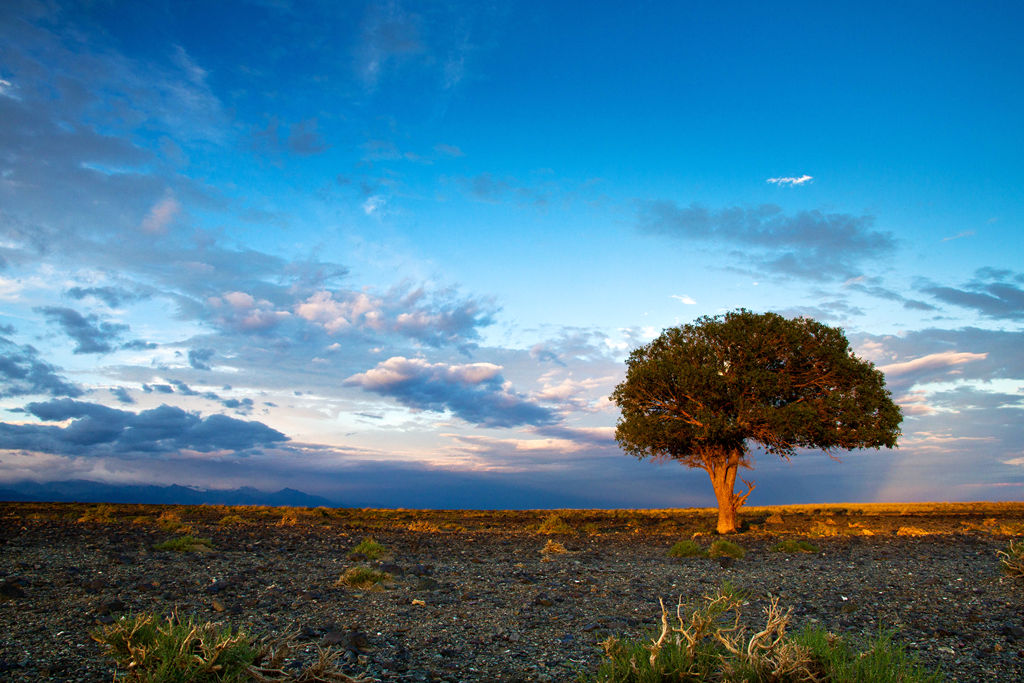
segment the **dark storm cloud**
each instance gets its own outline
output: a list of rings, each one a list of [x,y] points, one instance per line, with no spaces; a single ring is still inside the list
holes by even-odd
[[[287,440],[286,436],[262,423],[242,421],[222,415],[211,415],[205,418],[168,405],[137,413],[125,411],[66,398],[26,405],[27,411],[44,422],[72,421],[65,427],[0,423],[0,449],[33,451],[64,455],[106,456],[113,455],[171,454],[183,450],[204,452],[227,450],[243,453],[255,449],[277,445]]]
[[[554,423],[556,419],[552,411],[525,399],[508,388],[498,366],[486,363],[462,365],[431,364],[424,360],[394,357],[378,364],[375,368],[346,379],[345,384],[359,386],[368,391],[393,398],[399,403],[412,409],[439,412],[449,411],[467,422],[488,427],[512,427],[525,424],[540,425]]]
[[[1009,271],[984,268],[976,272],[975,279],[958,288],[934,285],[924,287],[920,290],[943,302],[970,309],[986,317],[1007,320],[1024,320],[1024,290],[1020,286],[1024,281],[1024,275],[1015,275]]]
[[[84,316],[72,309],[63,307],[44,307],[35,309],[44,315],[47,319],[61,327],[63,331],[77,343],[74,353],[79,354],[106,353],[115,349],[116,343],[129,327],[122,324],[103,322],[93,315]]]
[[[779,206],[765,205],[756,208],[736,207],[715,210],[696,204],[682,207],[671,201],[648,201],[641,204],[638,219],[640,229],[648,233],[688,240],[720,243],[736,250],[749,261],[751,248],[765,253],[758,265],[765,270],[819,280],[829,280],[857,275],[863,262],[883,257],[895,247],[895,240],[891,233],[873,229],[874,217],[824,213],[815,210],[786,215]]]
[[[35,348],[28,345],[21,346],[0,335],[0,398],[38,394],[48,394],[55,397],[63,396],[78,397],[84,393],[81,389],[60,377],[57,368],[40,359]]]

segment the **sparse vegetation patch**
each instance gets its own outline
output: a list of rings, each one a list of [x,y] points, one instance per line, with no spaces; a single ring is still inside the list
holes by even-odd
[[[186,535],[158,543],[153,548],[157,550],[183,552],[207,552],[213,549],[212,539],[206,538],[197,538],[190,535]]]
[[[709,552],[709,557],[730,557],[736,559],[742,559],[746,552],[743,547],[731,541],[724,539],[716,539],[711,545]]]
[[[939,674],[926,672],[893,641],[890,634],[882,634],[871,642],[865,651],[857,652],[844,640],[823,630],[805,630],[793,637],[787,635],[792,609],[783,610],[773,598],[765,609],[765,625],[750,636],[742,621],[743,595],[725,585],[716,595],[706,596],[697,606],[686,606],[680,601],[676,606],[673,626],[669,611],[662,602],[661,626],[649,644],[610,637],[601,644],[606,655],[595,675],[584,680],[621,683],[656,683],[666,681],[695,681],[856,682],[860,681],[913,683],[943,680]]]
[[[166,617],[147,613],[123,618],[90,634],[116,664],[115,680],[161,683],[259,681],[314,681],[355,683],[366,679],[350,677],[337,667],[338,653],[319,649],[317,661],[307,666],[298,666],[290,660],[299,646],[289,637],[256,639],[242,630],[234,631],[231,627],[192,618],[182,619],[176,614]]]
[[[700,557],[705,558],[709,556],[708,551],[692,539],[686,539],[676,543],[669,549],[668,553],[669,557],[678,558],[685,558]]]
[[[367,589],[372,588],[381,583],[388,581],[392,578],[390,574],[380,571],[365,567],[352,567],[345,571],[335,584],[337,586],[347,586],[362,589]]]
[[[384,556],[387,552],[386,547],[376,541],[371,537],[365,539],[353,548],[348,557],[353,560],[358,559],[377,560]]]
[[[808,541],[800,539],[786,539],[774,545],[771,549],[772,552],[794,553],[815,553],[819,552],[819,548]]]
[[[561,516],[553,513],[546,518],[541,524],[538,530],[540,534],[575,534],[576,530],[572,526],[565,522]]]

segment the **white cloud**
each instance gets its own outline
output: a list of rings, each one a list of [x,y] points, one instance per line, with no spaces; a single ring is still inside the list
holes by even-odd
[[[950,351],[927,355],[913,360],[890,364],[878,367],[882,372],[889,376],[898,376],[924,370],[931,370],[943,368],[950,368],[970,362],[987,359],[988,353],[955,352]]]
[[[772,184],[795,186],[802,185],[813,180],[812,176],[804,174],[804,175],[797,177],[777,177],[769,178],[765,181]]]
[[[379,211],[385,204],[385,198],[379,195],[373,195],[365,200],[362,205],[362,209],[367,216],[372,215]]]
[[[671,295],[671,298],[679,300],[682,303],[688,305],[695,305],[697,302],[692,298],[686,295]]]

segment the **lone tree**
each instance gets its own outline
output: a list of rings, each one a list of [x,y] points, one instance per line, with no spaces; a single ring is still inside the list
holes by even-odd
[[[749,449],[752,442],[788,460],[800,448],[817,448],[831,455],[837,449],[896,447],[902,415],[885,386],[883,372],[853,354],[842,331],[807,318],[788,319],[774,313],[758,314],[742,309],[721,316],[700,318],[692,324],[666,329],[658,338],[630,353],[625,379],[610,396],[622,411],[614,436],[624,451],[641,459],[676,460],[687,466],[702,469],[709,474],[719,507],[718,533],[729,533],[737,530],[737,512],[755,487],[744,479],[748,491],[740,494],[733,491],[739,467],[750,468]]]

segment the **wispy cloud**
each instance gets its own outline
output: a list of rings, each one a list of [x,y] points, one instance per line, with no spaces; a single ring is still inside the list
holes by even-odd
[[[812,176],[804,174],[798,177],[775,177],[766,179],[767,183],[783,186],[787,185],[790,186],[797,186],[805,184],[813,180]]]
[[[974,280],[958,287],[931,285],[922,287],[921,291],[932,296],[941,301],[965,308],[972,309],[983,316],[996,319],[1015,320],[1024,320],[1024,290],[1021,286],[1024,282],[1024,275],[1002,270],[982,269],[977,272]]]
[[[945,242],[956,240],[968,237],[975,235],[975,231],[971,230],[963,231],[955,235],[942,238],[942,241]]]
[[[694,305],[697,303],[694,299],[689,296],[685,295],[671,295],[671,298],[675,299],[686,305]]]
[[[754,208],[736,206],[714,210],[695,203],[683,208],[670,200],[642,202],[637,220],[641,231],[681,239],[723,243],[736,250],[745,267],[752,265],[780,274],[794,275],[818,280],[845,279],[859,275],[861,263],[882,258],[895,247],[895,239],[891,233],[874,229],[873,217],[806,211],[788,215],[777,205],[764,205]],[[763,252],[764,256],[760,261],[752,257],[751,250]]]

